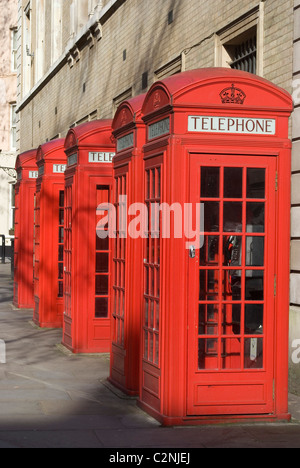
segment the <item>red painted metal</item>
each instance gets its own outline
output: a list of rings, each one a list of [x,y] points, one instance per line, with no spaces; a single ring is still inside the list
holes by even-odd
[[[33,320],[36,325],[42,328],[61,328],[63,317],[63,239],[64,235],[63,224],[64,188],[64,173],[66,165],[66,156],[64,152],[64,139],[57,139],[42,145],[38,148],[37,155],[38,177],[36,185],[35,214],[34,253],[34,288],[35,306]]]
[[[139,388],[140,344],[140,337],[143,285],[141,279],[143,275],[143,240],[141,236],[135,238],[128,236],[124,240],[119,229],[117,239],[114,239],[113,277],[112,344],[109,380],[126,393],[132,395],[138,394]],[[144,191],[142,147],[145,142],[145,125],[141,118],[141,110],[145,95],[140,95],[121,104],[116,112],[112,126],[117,148],[116,156],[113,161],[114,191],[114,203],[118,217],[121,209],[119,195],[126,196],[127,209],[134,203],[142,203]],[[126,211],[127,226],[130,226],[131,216]]]
[[[155,83],[148,92],[142,110],[142,118],[146,125],[147,141],[143,148],[144,170],[144,201],[147,205],[165,202],[175,212],[177,207],[192,229],[197,211],[204,214],[199,230],[202,234],[199,245],[187,233],[183,216],[178,226],[172,220],[169,237],[163,230],[163,223],[167,214],[163,214],[158,237],[149,231],[144,246],[144,288],[142,326],[142,364],[140,383],[139,405],[166,425],[204,423],[208,421],[235,420],[254,418],[267,420],[288,419],[288,349],[290,158],[291,144],[288,138],[288,123],[293,101],[286,91],[259,77],[240,71],[216,68],[188,71]],[[181,227],[185,235],[174,234],[174,227]]]
[[[65,150],[67,157],[67,169],[65,175],[65,285],[64,300],[63,345],[75,353],[98,353],[110,351],[110,296],[109,291],[111,280],[111,238],[100,239],[95,233],[102,216],[96,214],[98,205],[111,202],[112,179],[112,158],[115,153],[115,148],[111,135],[111,120],[98,120],[83,124],[70,130],[65,141]]]
[[[36,150],[31,150],[19,155],[16,160],[17,182],[15,188],[15,233],[14,256],[14,292],[13,305],[18,308],[30,309],[34,308],[33,268],[33,242],[34,220],[34,196],[36,188],[37,169],[36,162]]]

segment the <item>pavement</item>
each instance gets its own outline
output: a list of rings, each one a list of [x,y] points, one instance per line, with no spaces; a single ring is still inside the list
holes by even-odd
[[[0,363],[0,448],[99,448],[106,449],[105,453],[122,453],[126,450],[151,449],[189,450],[203,448],[300,448],[300,398],[295,395],[290,395],[290,411],[292,415],[292,421],[288,423],[256,423],[185,427],[161,427],[158,422],[138,408],[135,399],[126,396],[107,383],[109,371],[109,355],[74,355],[61,346],[61,330],[49,329],[40,329],[32,323],[32,311],[15,309],[12,305],[12,281],[10,277],[10,265],[0,265],[0,339],[5,341],[6,349],[6,363]]]

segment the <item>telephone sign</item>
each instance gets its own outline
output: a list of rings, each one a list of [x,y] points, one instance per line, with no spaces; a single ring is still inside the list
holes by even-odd
[[[89,162],[92,163],[111,163],[115,153],[111,152],[89,152]]]

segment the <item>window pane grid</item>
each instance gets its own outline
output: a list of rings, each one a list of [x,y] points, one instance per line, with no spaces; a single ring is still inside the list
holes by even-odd
[[[263,369],[265,282],[265,246],[267,235],[265,228],[265,188],[262,184],[262,177],[265,184],[265,169],[258,169],[213,167],[215,168],[202,168],[200,203],[214,202],[219,204],[213,214],[209,205],[208,210],[203,246],[200,250],[199,275],[199,296],[198,343],[198,370],[228,370]],[[240,178],[232,189],[226,180],[229,174]],[[223,194],[234,193],[234,198],[222,198]],[[260,192],[261,198],[250,198]],[[212,187],[217,196],[213,198]],[[212,174],[217,181],[217,185],[212,179]],[[259,179],[259,184],[253,182]]]
[[[71,283],[72,243],[72,186],[67,186],[65,192],[65,253],[64,251],[65,259],[64,289],[65,307],[65,314],[69,317],[71,317]]]
[[[59,202],[58,219],[59,217],[58,226],[58,231],[59,229],[58,236],[58,298],[62,298],[64,294],[64,233],[64,191],[59,191]]]
[[[161,195],[161,167],[154,167],[156,168],[147,169],[145,175],[146,182],[145,187],[145,201],[148,211],[149,216],[148,221],[148,231],[144,246],[144,322],[143,326],[144,332],[144,359],[154,365],[159,366],[159,334],[160,312],[160,227],[161,223],[160,214],[157,218],[157,211],[154,206],[160,205]]]
[[[108,318],[109,304],[109,260],[110,256],[109,247],[108,224],[102,225],[97,218],[96,223],[97,228],[95,246],[95,260],[96,264],[95,275],[95,318],[99,319]],[[103,186],[99,185],[97,188],[97,206],[103,203],[109,203],[109,186]],[[101,217],[102,219],[108,217],[108,211],[105,211]],[[97,227],[101,224],[101,228]]]
[[[115,235],[116,235],[114,246],[113,269],[114,267],[113,276],[114,309],[112,314],[114,319],[113,332],[113,341],[120,346],[124,346],[124,334],[125,302],[125,275],[126,253],[126,219],[123,219],[122,211],[122,206],[120,200],[120,196],[126,196],[127,192],[127,178],[125,173],[116,177],[114,181],[115,187],[114,194],[115,192],[114,204],[116,212],[117,223]]]

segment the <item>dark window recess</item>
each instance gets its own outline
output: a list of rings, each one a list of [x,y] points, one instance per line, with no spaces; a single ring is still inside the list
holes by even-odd
[[[256,64],[257,52],[257,40],[256,36],[252,36],[254,37],[248,39],[241,43],[236,45],[232,49],[232,60],[230,64],[231,68],[240,70],[248,72],[255,74],[257,68]]]
[[[148,87],[148,72],[144,72],[142,75],[142,89],[144,89]]]
[[[173,10],[171,10],[170,12],[169,10],[168,17],[168,23],[169,25],[174,22]]]
[[[126,61],[127,56],[127,52],[125,48],[123,51],[123,61]]]

